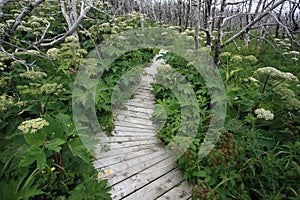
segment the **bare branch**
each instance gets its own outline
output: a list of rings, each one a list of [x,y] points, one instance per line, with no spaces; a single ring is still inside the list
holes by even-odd
[[[31,71],[29,69],[29,65],[27,65],[25,61],[20,59],[16,57],[12,54],[8,53],[3,47],[4,46],[0,45],[0,50],[12,59],[17,62],[25,66],[27,71]]]
[[[248,24],[244,27],[243,26],[242,30],[237,33],[232,37],[225,41],[223,45],[221,46],[223,47],[229,44],[234,40],[244,33],[246,30],[250,28],[259,21],[267,15],[274,9],[278,6],[285,2],[287,0],[279,0],[279,1],[262,13],[258,15]]]
[[[31,3],[25,8],[24,9],[19,15],[16,19],[13,25],[9,28],[9,32],[8,32],[10,36],[13,33],[21,23],[24,17],[30,13],[34,8],[38,6],[46,0],[37,0],[33,3]]]
[[[67,37],[72,35],[77,29],[82,21],[83,21],[86,16],[86,15],[91,8],[91,7],[93,4],[94,0],[90,0],[89,4],[82,10],[81,11],[80,16],[78,18],[72,25],[67,32],[62,35],[61,37],[57,37],[49,40],[51,42],[45,43],[40,43],[39,46],[44,47],[50,47],[58,44],[64,41]]]
[[[236,5],[246,3],[250,0],[244,0],[246,1],[236,2],[229,2],[225,4],[227,5]]]
[[[271,47],[272,45],[272,47],[274,50],[275,51],[278,53],[283,53],[281,52],[268,40],[264,37],[257,36],[253,34],[250,33],[250,32],[246,33],[253,37],[259,39],[266,41]]]

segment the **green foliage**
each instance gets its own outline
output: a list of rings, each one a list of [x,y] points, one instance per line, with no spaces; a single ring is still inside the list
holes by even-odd
[[[189,149],[178,160],[179,167],[184,170],[184,175],[187,180],[195,185],[193,192],[193,199],[299,199],[299,189],[298,185],[299,179],[299,119],[300,115],[298,107],[299,95],[298,84],[299,74],[299,68],[296,68],[294,61],[286,59],[291,53],[278,57],[272,48],[263,44],[258,47],[254,40],[247,49],[241,49],[240,53],[231,47],[227,47],[221,55],[221,65],[219,69],[226,87],[227,97],[227,113],[225,127],[215,148],[205,157],[200,159],[198,154],[205,132],[210,121],[210,97],[202,78],[195,69],[191,68],[192,63],[188,63],[180,57],[170,54],[164,56],[168,63],[186,77],[197,95],[201,119],[197,136],[192,142]],[[153,115],[154,122],[164,124],[158,135],[167,145],[174,138],[180,126],[180,104],[170,89],[155,84],[153,92],[158,100]],[[264,118],[256,113],[258,108],[264,108],[265,115],[269,111],[270,118]],[[162,73],[166,80],[172,77],[172,73]],[[272,62],[276,62],[276,69],[262,67],[274,66]],[[292,52],[292,56],[299,55]],[[286,48],[284,51],[289,52]]]

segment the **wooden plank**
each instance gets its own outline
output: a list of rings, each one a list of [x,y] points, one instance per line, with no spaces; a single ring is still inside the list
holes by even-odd
[[[154,133],[156,129],[155,128],[151,129],[148,129],[136,127],[132,127],[122,126],[115,124],[115,131],[114,129],[113,134],[118,134],[118,132],[124,132],[122,133],[126,132],[139,133]]]
[[[129,101],[123,104],[126,106],[133,106],[141,108],[152,109],[155,107],[155,102],[153,101],[142,101],[142,99],[139,103],[139,101]]]
[[[146,96],[142,94],[137,93],[139,94],[134,94],[134,98],[136,99],[147,100],[155,101],[155,96],[154,95],[152,96],[153,95]]]
[[[150,170],[153,173],[139,173],[133,176],[132,176],[125,180],[115,185],[114,186],[111,191],[113,200],[114,199],[119,199],[128,195],[134,192],[148,184],[150,182],[160,177],[164,174],[169,172],[175,168],[176,166],[172,164],[170,165],[171,160],[172,162],[172,158],[168,159],[164,160],[154,166],[152,166]],[[135,198],[134,200],[138,199],[142,199],[144,200],[145,199],[141,196],[140,198]],[[161,170],[156,170],[158,168]]]
[[[132,106],[128,106],[130,105],[126,106],[128,111],[134,111],[138,113],[142,113],[151,114],[153,113],[153,109],[141,108],[136,107]]]
[[[111,144],[105,143],[101,144],[101,143],[95,146],[97,147],[94,148],[103,149],[108,149],[108,150],[124,148],[136,146],[141,146],[149,144],[157,144],[161,141],[157,138],[155,139],[154,139],[143,141],[137,141],[127,142],[113,143],[109,143]]]
[[[182,200],[186,200],[190,198],[191,198],[192,191],[192,187],[187,181],[183,181],[180,185],[175,187],[172,189],[168,191],[164,194],[158,198],[156,199],[159,200],[175,200],[179,199]]]
[[[147,185],[139,190],[124,198],[124,200],[133,200],[140,199],[147,200],[151,200],[155,199],[171,189],[183,181],[183,179],[182,172],[177,169],[175,169],[156,180]]]
[[[157,139],[154,135],[148,136],[135,136],[129,135],[131,136],[118,136],[106,137],[98,136],[98,137],[96,136],[95,138],[99,139],[101,143],[105,143],[120,142],[137,141],[142,141],[152,139]]]
[[[152,121],[148,119],[141,119],[132,117],[122,116],[118,116],[116,119],[117,123],[118,121],[127,122],[138,124],[143,125],[153,126]]]
[[[140,151],[135,152],[131,152],[126,154],[122,154],[121,152],[117,155],[110,157],[101,157],[101,154],[100,157],[95,162],[94,160],[95,165],[99,166],[100,168],[112,165],[118,163],[124,162],[132,159],[138,157],[144,156],[149,154],[153,154],[155,152],[159,150],[149,149],[145,149]]]
[[[149,130],[155,130],[155,127],[151,126],[153,125],[142,124],[138,124],[131,122],[115,121],[115,125],[123,127],[127,127],[138,128]]]
[[[94,161],[93,164],[96,169],[100,169],[105,171],[110,170],[112,175],[118,175],[118,173],[124,171],[124,172],[134,166],[141,166],[145,163],[155,158],[160,158],[165,156],[166,155],[170,156],[169,155],[169,154],[164,151],[157,151],[151,154],[148,154],[144,156],[137,157],[125,162],[118,163],[111,165],[108,166],[96,165],[99,164]]]
[[[155,166],[164,160],[170,157],[171,156],[167,154],[163,154],[165,155],[158,156],[146,161],[144,161],[138,165],[136,165],[126,170],[113,175],[109,175],[106,177],[104,177],[109,179],[109,185],[113,186],[114,185],[130,177],[139,173],[141,173],[146,169]]]
[[[156,150],[160,147],[159,146],[158,144],[146,144],[148,145],[138,146],[123,148],[124,149],[120,148],[119,147],[118,151],[110,150],[104,151],[100,149],[95,149],[95,156],[96,158],[100,157],[102,158],[115,156],[120,154],[124,154],[133,152],[140,151],[147,149],[152,149]]]
[[[126,116],[133,117],[141,119],[150,119],[152,115],[153,114],[142,113],[134,111],[122,110],[113,110],[114,117],[116,118],[118,116]]]

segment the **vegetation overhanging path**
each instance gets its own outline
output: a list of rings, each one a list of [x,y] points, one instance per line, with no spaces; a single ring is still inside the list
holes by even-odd
[[[156,68],[163,64],[163,60],[158,60],[156,55],[151,66],[145,69],[146,73],[141,77],[141,81],[134,89],[134,97],[125,103],[127,109],[114,110],[115,120],[115,128],[113,137],[103,138],[100,136],[101,143],[98,150],[97,160],[94,162],[94,166],[101,171],[99,178],[104,178],[108,179],[108,185],[112,187],[111,193],[113,199],[138,200],[136,199],[150,200],[157,199],[161,200],[166,199],[191,199],[191,193],[192,187],[184,180],[182,172],[177,167],[176,163],[172,157],[162,146],[160,140],[156,137],[157,127],[151,122],[151,117],[155,103],[154,95],[151,93],[153,78],[156,72]]]

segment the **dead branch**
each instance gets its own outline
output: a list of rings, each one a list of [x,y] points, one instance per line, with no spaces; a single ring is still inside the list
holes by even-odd
[[[285,2],[287,0],[279,0],[279,1],[262,13],[258,15],[248,24],[244,27],[243,26],[242,30],[237,33],[233,36],[227,40],[226,40],[222,46],[223,47],[229,44],[234,40],[240,36],[247,30],[250,28],[259,21],[267,15],[274,9],[278,6]]]
[[[46,0],[36,0],[35,2],[31,3],[26,7],[23,10],[18,16],[15,21],[13,25],[9,28],[8,35],[14,34],[13,33],[21,23],[24,17],[28,15],[31,11],[45,1]]]

